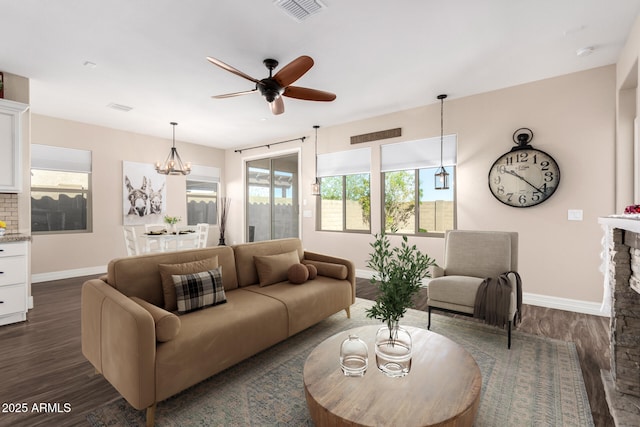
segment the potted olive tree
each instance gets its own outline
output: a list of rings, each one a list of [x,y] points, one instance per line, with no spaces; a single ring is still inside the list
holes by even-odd
[[[367,266],[375,272],[371,282],[377,285],[380,291],[373,306],[366,310],[367,317],[380,320],[386,324],[377,332],[375,347],[377,364],[381,371],[390,376],[404,376],[409,372],[411,361],[411,338],[408,332],[399,326],[400,319],[413,304],[413,298],[420,288],[422,279],[430,277],[430,268],[436,264],[434,259],[419,251],[415,245],[409,245],[407,236],[403,234],[401,246],[392,247],[388,237],[385,233],[375,234],[375,240],[371,245],[373,250],[367,261]]]

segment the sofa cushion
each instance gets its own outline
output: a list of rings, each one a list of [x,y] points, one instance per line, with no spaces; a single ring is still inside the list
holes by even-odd
[[[303,263],[309,265],[316,267],[317,275],[320,275],[337,279],[341,280],[345,280],[348,274],[348,270],[346,266],[342,264],[333,263],[321,261],[303,260]]]
[[[314,265],[310,264],[304,264],[302,265],[306,265],[309,275],[308,279],[311,280],[315,279],[317,277],[318,271],[317,273],[317,269]]]
[[[158,264],[178,264],[206,259],[216,256],[218,257],[218,265],[224,265],[223,276],[225,291],[238,288],[238,281],[236,275],[236,266],[234,252],[230,246],[217,246],[203,248],[168,252],[159,252],[135,256],[117,258],[109,262],[107,267],[108,275],[107,283],[127,297],[136,296],[157,306],[164,307],[164,299],[161,276],[158,268]]]
[[[183,314],[209,306],[225,303],[226,299],[222,279],[222,266],[205,272],[191,274],[179,275],[172,275],[176,290],[178,313]]]
[[[294,284],[302,284],[308,280],[309,276],[309,270],[304,264],[298,263],[292,265],[289,267],[287,276],[289,281]]]
[[[258,275],[254,257],[280,254],[296,250],[298,253],[298,262],[303,259],[304,253],[301,240],[297,238],[288,238],[284,239],[280,239],[239,244],[232,246],[235,262],[238,287],[243,287],[258,284],[260,280]]]
[[[164,308],[169,311],[173,311],[177,310],[177,303],[176,288],[172,276],[197,273],[208,271],[218,267],[218,257],[216,256],[210,258],[201,260],[178,264],[159,264],[158,268],[160,272],[164,297]]]
[[[156,336],[156,340],[159,342],[166,342],[171,340],[176,337],[180,330],[181,324],[180,318],[174,314],[167,311],[148,302],[137,297],[132,297],[130,298],[148,311],[154,319]]]
[[[266,286],[288,280],[287,279],[288,270],[292,265],[300,263],[298,252],[294,250],[289,252],[274,255],[254,256],[254,260],[259,279],[259,286]]]

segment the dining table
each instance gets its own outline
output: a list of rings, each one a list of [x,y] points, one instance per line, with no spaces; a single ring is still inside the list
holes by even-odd
[[[172,233],[164,231],[154,231],[146,232],[141,236],[145,243],[144,247],[146,247],[148,252],[156,251],[151,247],[156,246],[158,251],[162,252],[175,251],[183,249],[189,249],[195,247],[198,235],[195,230],[186,230]],[[193,242],[193,244],[183,247],[182,242]]]

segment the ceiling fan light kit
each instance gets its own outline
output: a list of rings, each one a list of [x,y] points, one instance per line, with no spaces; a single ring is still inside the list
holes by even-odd
[[[173,128],[173,144],[170,152],[164,163],[156,162],[155,166],[157,173],[165,175],[188,175],[191,171],[191,166],[189,162],[184,163],[179,155],[175,146],[175,130],[176,122],[170,122]]]
[[[295,86],[290,86],[301,77],[315,64],[311,57],[303,55],[290,62],[273,75],[273,71],[280,64],[277,60],[269,58],[262,61],[269,71],[269,76],[260,80],[256,79],[237,69],[213,57],[206,57],[209,62],[238,76],[255,83],[255,88],[251,90],[212,96],[216,99],[220,99],[244,95],[256,92],[260,93],[268,103],[273,114],[278,115],[284,113],[284,103],[282,96],[304,100],[328,102],[335,100],[336,94],[319,90]]]

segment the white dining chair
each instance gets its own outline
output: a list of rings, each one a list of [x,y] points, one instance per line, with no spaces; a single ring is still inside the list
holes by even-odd
[[[145,252],[162,252],[166,249],[163,246],[164,242],[158,239],[144,239],[145,243],[144,248]],[[147,234],[150,232],[156,232],[169,229],[168,228],[167,224],[157,223],[155,224],[144,224],[145,232]]]
[[[140,248],[138,242],[136,231],[135,227],[131,226],[124,226],[123,229],[124,239],[128,256],[134,256],[140,254]]]
[[[177,246],[179,250],[185,249],[189,249],[198,248],[198,234],[196,226],[182,226],[177,230],[181,237],[177,241]]]
[[[196,226],[196,233],[198,237],[197,247],[202,248],[206,247],[207,245],[209,228],[209,224],[207,223],[198,223]]]

